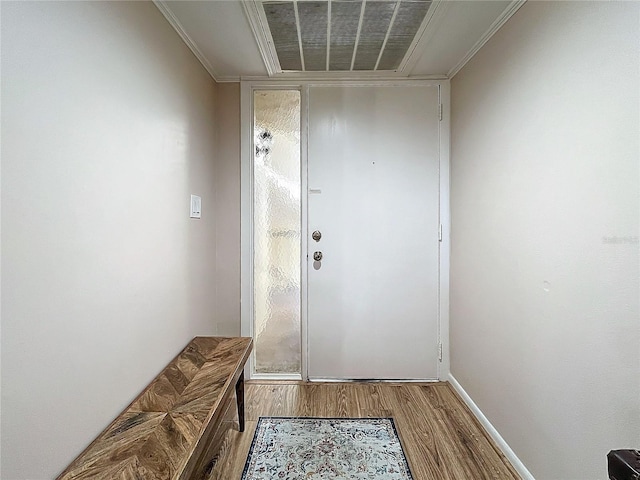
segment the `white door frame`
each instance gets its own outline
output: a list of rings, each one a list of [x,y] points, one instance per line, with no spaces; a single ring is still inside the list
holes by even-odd
[[[245,370],[246,379],[308,380],[307,367],[307,321],[308,317],[307,292],[307,263],[306,259],[308,235],[307,221],[308,217],[307,155],[308,121],[308,91],[310,86],[322,85],[367,86],[439,86],[442,119],[439,124],[440,187],[439,196],[439,214],[443,240],[439,244],[438,334],[441,351],[438,367],[438,379],[448,378],[450,368],[449,353],[449,281],[450,259],[450,80],[431,81],[427,80],[359,81],[290,81],[264,80],[264,81],[241,81],[241,206],[241,335],[253,338],[253,150],[252,119],[254,90],[275,89],[301,90],[301,188],[306,194],[301,194],[301,214],[302,218],[301,233],[301,375],[259,374],[255,372],[255,353],[252,354]]]

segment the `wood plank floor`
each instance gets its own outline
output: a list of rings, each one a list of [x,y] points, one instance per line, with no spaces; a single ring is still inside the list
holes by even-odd
[[[240,479],[253,437],[259,416],[371,417],[393,417],[415,480],[446,480],[521,479],[517,474],[448,383],[428,384],[347,383],[265,383],[247,382],[245,395],[246,407],[246,431],[241,434],[233,429],[228,431],[209,480],[233,480]]]

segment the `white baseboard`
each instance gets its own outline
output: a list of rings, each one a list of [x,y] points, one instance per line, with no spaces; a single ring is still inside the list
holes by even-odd
[[[516,470],[523,480],[535,480],[533,476],[517,456],[504,439],[490,422],[452,374],[449,373],[448,380],[451,385],[461,397],[466,404],[487,432]]]

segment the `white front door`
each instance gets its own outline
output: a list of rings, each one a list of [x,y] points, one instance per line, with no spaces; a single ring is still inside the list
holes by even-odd
[[[437,86],[310,86],[308,128],[308,375],[310,379],[436,379],[438,375],[439,191],[439,92]],[[322,234],[318,242],[311,237],[314,230]],[[314,260],[314,252],[321,252],[322,260]]]

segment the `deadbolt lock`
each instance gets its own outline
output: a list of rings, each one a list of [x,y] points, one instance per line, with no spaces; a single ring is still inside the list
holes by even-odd
[[[323,257],[323,256],[322,252],[318,251],[316,251],[315,253],[314,251],[313,257],[315,261],[321,261]]]
[[[312,233],[312,239],[317,242],[319,242],[322,237],[322,235],[320,231],[317,230]]]

